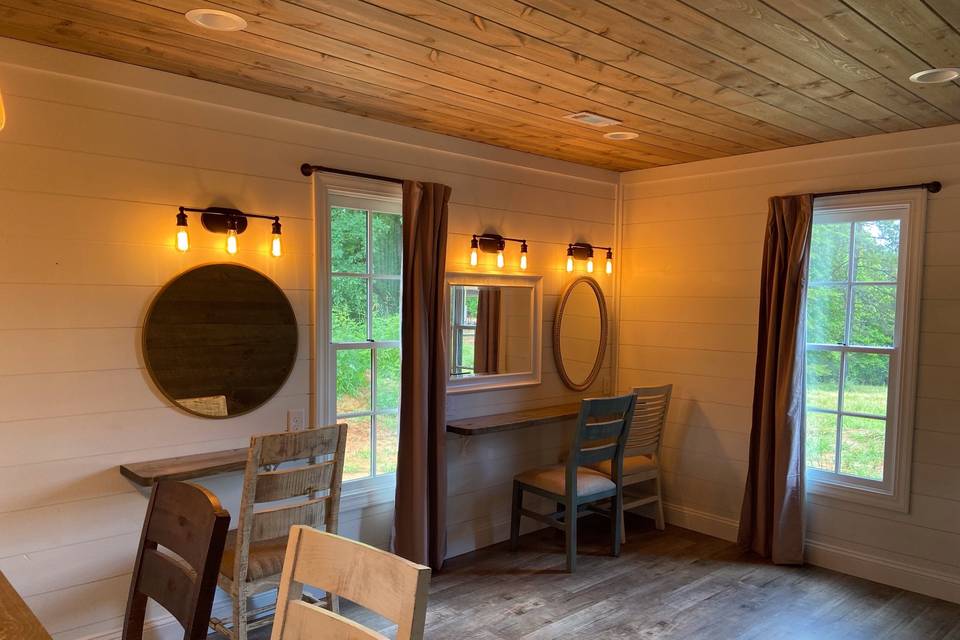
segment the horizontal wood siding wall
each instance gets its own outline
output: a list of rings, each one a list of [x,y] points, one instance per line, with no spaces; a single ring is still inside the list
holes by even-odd
[[[531,272],[545,274],[545,336],[550,336],[556,299],[567,277],[560,269],[564,244],[579,238],[605,244],[612,239],[616,175],[412,130],[184,78],[0,39],[0,85],[7,107],[7,125],[0,140],[0,567],[58,640],[85,638],[119,629],[146,500],[116,469],[121,463],[246,445],[251,434],[283,429],[287,410],[310,406],[311,381],[313,220],[311,182],[297,171],[303,161],[450,184],[453,189],[449,250],[450,269],[465,270],[469,235],[486,229],[529,239]],[[242,237],[236,261],[258,269],[277,281],[290,298],[300,325],[301,347],[294,373],[277,396],[254,413],[223,421],[200,419],[171,408],[151,385],[139,351],[140,331],[149,300],[168,279],[196,264],[227,261],[221,237],[203,231],[195,219],[191,222],[191,250],[182,256],[172,247],[176,207],[213,204],[282,215],[286,253],[279,261],[268,256],[269,225],[254,223]],[[514,472],[556,454],[560,446],[557,430],[544,427],[513,436],[496,436],[462,449],[455,437],[450,439],[450,553],[460,553],[499,537],[508,507],[508,479]],[[520,390],[460,396],[451,401],[451,414],[456,417],[571,400],[555,375],[548,337],[544,346],[544,385]],[[386,546],[393,512],[389,504],[355,508],[341,517],[341,533]],[[205,480],[234,515],[238,514],[239,473]],[[597,387],[610,383],[607,369]]]
[[[915,183],[936,179],[944,182],[943,192],[930,196],[927,221],[911,514],[904,515],[810,496],[808,526],[811,540],[834,548],[945,575],[960,599],[960,408],[960,226],[960,127],[952,126],[926,131],[887,135],[624,174],[623,244],[625,287],[621,304],[619,386],[675,383],[675,392],[665,439],[666,499],[676,507],[703,513],[734,526],[739,516],[747,463],[756,344],[759,280],[767,200],[772,195]]]

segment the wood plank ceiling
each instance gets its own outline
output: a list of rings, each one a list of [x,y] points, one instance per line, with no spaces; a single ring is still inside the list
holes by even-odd
[[[844,138],[957,123],[960,119],[960,84],[920,85],[909,82],[908,75],[925,68],[960,66],[960,0],[118,0],[0,0],[0,35],[163,70],[427,130],[613,170],[630,170]],[[246,31],[215,32],[188,23],[183,13],[199,7],[231,11],[249,22]],[[615,142],[602,138],[603,130],[563,120],[562,116],[585,109],[623,121],[616,129],[639,134],[634,140]]]

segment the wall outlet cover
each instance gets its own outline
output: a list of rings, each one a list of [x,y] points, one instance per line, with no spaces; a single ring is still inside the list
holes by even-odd
[[[305,429],[305,411],[302,409],[288,409],[287,414],[287,431],[299,431]]]

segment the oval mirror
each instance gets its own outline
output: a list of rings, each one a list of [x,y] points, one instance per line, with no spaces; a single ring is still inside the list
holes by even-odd
[[[282,290],[269,278],[246,267],[230,264],[215,264],[195,268],[176,277],[159,292],[148,310],[143,331],[143,352],[147,370],[160,391],[177,406],[195,415],[214,418],[227,418],[247,413],[261,406],[281,388],[291,373],[297,354],[297,323],[292,307]]]
[[[567,287],[558,306],[554,329],[553,345],[558,372],[565,384],[572,389],[580,391],[589,387],[597,377],[603,360],[607,337],[607,313],[604,296],[597,283],[591,278],[583,277],[576,280]]]

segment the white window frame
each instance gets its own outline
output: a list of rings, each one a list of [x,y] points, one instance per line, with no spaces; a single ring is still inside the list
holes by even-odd
[[[383,212],[402,214],[402,191],[400,185],[381,181],[369,180],[333,174],[315,174],[314,188],[315,206],[315,245],[313,275],[315,333],[313,343],[314,364],[312,385],[314,392],[311,401],[312,424],[333,424],[337,422],[336,401],[336,356],[338,349],[331,343],[330,311],[332,307],[330,287],[331,277],[338,274],[332,272],[329,246],[330,234],[330,207],[348,201]],[[393,501],[395,493],[396,475],[392,473],[343,481],[342,510],[348,510],[347,505],[369,506]],[[352,348],[399,347],[400,342],[359,342]],[[375,369],[370,372],[374,378],[372,390],[375,394]],[[371,440],[371,448],[376,446],[374,436]],[[371,223],[368,215],[368,234]],[[368,256],[371,249],[368,243]]]
[[[917,371],[926,202],[926,191],[919,189],[819,198],[814,205],[814,223],[842,222],[887,219],[899,219],[901,240],[898,270],[894,344],[892,349],[843,346],[845,352],[887,353],[891,358],[888,386],[887,425],[884,462],[884,477],[882,481],[859,478],[811,468],[806,471],[807,491],[826,498],[858,503],[903,512],[909,512],[911,470]],[[851,321],[852,300],[848,300],[847,323]],[[844,371],[841,371],[840,389],[842,393]]]
[[[463,312],[466,298],[464,294],[465,287],[457,287],[452,289],[454,293],[451,303],[451,327],[453,335],[452,343],[450,347],[451,364],[450,362],[451,371],[462,359],[463,337],[464,332],[468,330],[473,330],[475,338],[477,328],[476,324],[467,324],[465,320]],[[470,369],[471,374],[475,371],[472,366]]]

